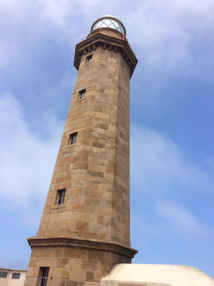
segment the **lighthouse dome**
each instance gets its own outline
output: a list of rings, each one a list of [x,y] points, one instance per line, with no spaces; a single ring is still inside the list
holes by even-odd
[[[100,28],[110,28],[118,31],[124,35],[125,37],[126,35],[126,30],[122,22],[117,18],[113,16],[109,15],[105,15],[97,19],[93,24],[91,28],[91,31],[93,31]]]

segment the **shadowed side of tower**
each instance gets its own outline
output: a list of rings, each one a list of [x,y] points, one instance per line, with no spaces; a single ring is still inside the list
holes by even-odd
[[[36,237],[28,239],[32,251],[25,285],[98,285],[102,277],[106,276],[116,263],[130,263],[136,251],[130,247],[130,228],[129,147],[129,86],[130,78],[138,62],[125,37],[125,28],[119,20],[111,16],[104,16],[96,21],[92,26],[91,32],[86,39],[76,46],[74,65],[79,70],[54,171],[40,225]]]

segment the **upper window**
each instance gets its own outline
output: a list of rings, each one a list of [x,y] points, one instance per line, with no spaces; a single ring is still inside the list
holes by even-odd
[[[92,54],[86,57],[86,63],[90,63],[92,61],[92,57],[93,55]]]
[[[78,99],[82,99],[85,98],[86,90],[86,89],[79,91],[79,94]]]
[[[7,276],[8,272],[0,271],[0,278],[7,278]]]
[[[12,273],[12,279],[20,279],[20,277],[21,273]]]
[[[64,189],[62,190],[58,190],[57,199],[57,204],[59,205],[64,204],[65,192],[67,191]]]
[[[47,284],[48,277],[49,273],[49,268],[41,268],[41,272],[42,270],[41,275],[41,281],[40,286],[46,286]]]
[[[71,144],[75,144],[77,139],[77,132],[75,133],[70,134],[69,144],[70,143]]]

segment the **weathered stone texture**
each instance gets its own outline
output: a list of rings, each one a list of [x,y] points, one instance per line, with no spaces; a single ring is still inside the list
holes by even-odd
[[[100,280],[109,273],[113,266],[117,263],[130,263],[131,259],[126,257],[123,255],[105,250],[101,250],[69,247],[60,246],[62,247],[52,247],[50,246],[46,248],[44,247],[32,247],[32,253],[30,262],[28,270],[28,274],[25,282],[25,286],[37,285],[39,275],[40,267],[47,267],[47,264],[50,268],[48,281],[48,285],[76,285],[75,283],[82,282],[84,286],[90,285],[86,282],[93,282],[93,285],[96,286],[100,285]]]
[[[106,48],[98,44],[92,52],[82,54],[77,78],[66,122],[54,171],[40,225],[36,238],[28,240],[32,250],[27,277],[25,285],[37,285],[40,274],[39,273],[41,267],[50,267],[48,285],[61,286],[98,286],[101,278],[107,275],[116,263],[130,263],[133,256],[136,251],[132,250],[130,255],[130,226],[129,183],[129,90],[130,68],[120,51],[116,49]],[[86,240],[83,246],[66,246],[60,242],[59,238],[82,240]],[[121,36],[105,28],[102,32],[106,38],[109,34],[108,45],[115,36],[120,44],[122,40],[127,47],[126,39],[121,40]],[[64,204],[58,205],[57,200],[58,190],[66,189]],[[35,243],[39,239],[46,241],[52,239],[56,242],[50,246],[46,243],[42,246]],[[77,132],[77,139],[75,144],[70,144],[70,135]],[[79,91],[86,89],[85,98],[79,100]],[[85,43],[93,42],[94,37],[99,38],[97,34],[87,39]],[[86,64],[86,56],[93,54],[92,61]],[[122,252],[115,252],[115,247],[123,248]],[[102,242],[111,243],[103,249]],[[97,246],[92,248],[94,240]],[[91,248],[87,246],[92,242]]]
[[[130,246],[129,225],[129,81],[130,73],[129,68],[120,53],[98,47],[93,53],[92,63],[86,63],[86,53],[82,58],[66,123],[52,180],[39,230],[37,236],[41,237],[62,236],[101,239],[118,242],[126,246]],[[66,195],[63,207],[56,206],[57,190],[66,188]],[[70,145],[69,140],[70,133],[78,132],[76,144]],[[78,100],[79,91],[86,89],[85,99]],[[87,219],[93,215],[93,220]],[[72,216],[75,211],[75,217]],[[108,223],[105,222],[108,217]]]

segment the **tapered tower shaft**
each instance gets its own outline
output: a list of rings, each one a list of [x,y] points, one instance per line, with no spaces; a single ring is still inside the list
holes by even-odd
[[[26,281],[26,285],[42,285],[43,281],[47,281],[47,285],[75,285],[71,283],[82,283],[99,282],[102,277],[108,274],[115,263],[130,262],[136,251],[130,248],[130,229],[129,148],[129,89],[130,78],[137,62],[136,58],[125,37],[125,28],[119,20],[113,17],[102,17],[93,24],[91,32],[86,39],[76,46],[74,66],[79,70],[68,114],[56,163],[39,229],[36,237],[28,239],[32,252]],[[116,27],[103,26],[106,21],[118,24],[124,30],[120,30]]]

